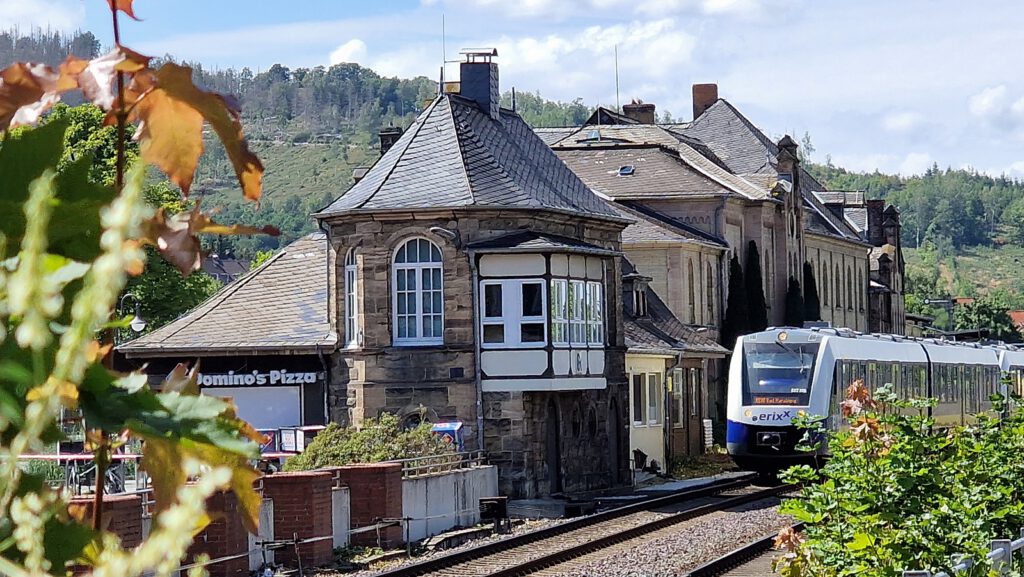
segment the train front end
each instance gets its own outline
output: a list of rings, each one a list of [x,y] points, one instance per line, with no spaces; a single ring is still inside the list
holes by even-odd
[[[727,409],[727,450],[740,468],[770,474],[794,464],[815,462],[816,454],[796,449],[805,433],[793,424],[794,418],[801,414],[819,415],[827,414],[827,390],[823,409],[814,386],[821,335],[800,329],[771,329],[767,331],[744,336],[738,339],[729,370]]]

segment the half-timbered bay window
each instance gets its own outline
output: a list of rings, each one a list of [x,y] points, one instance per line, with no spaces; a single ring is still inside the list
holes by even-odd
[[[399,247],[395,255],[392,280],[393,290],[394,344],[401,345],[443,344],[444,311],[442,255],[438,247],[427,239],[411,239]]]
[[[357,302],[357,285],[358,281],[355,254],[355,249],[350,249],[346,255],[345,264],[345,341],[348,348],[360,346],[361,337],[359,326],[359,314]]]
[[[568,279],[552,279],[551,284],[550,296],[551,302],[551,341],[554,346],[567,346],[569,342],[568,290]]]
[[[523,348],[544,347],[547,342],[547,318],[545,314],[545,285],[543,280],[518,280],[482,281],[482,335],[484,348]]]

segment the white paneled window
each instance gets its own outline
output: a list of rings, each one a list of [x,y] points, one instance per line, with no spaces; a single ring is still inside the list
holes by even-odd
[[[402,245],[395,254],[392,279],[393,295],[394,344],[399,345],[443,344],[444,311],[442,254],[438,247],[427,239],[411,239]]]
[[[345,263],[345,330],[346,346],[350,348],[360,346],[362,338],[359,329],[359,315],[357,303],[358,277],[355,256],[355,248],[347,252]]]
[[[586,285],[585,281],[579,280],[571,280],[569,283],[569,292],[568,296],[569,306],[570,341],[571,345],[585,346],[587,342],[586,295]]]
[[[544,347],[547,342],[547,318],[545,312],[545,282],[539,280],[517,280],[485,281],[481,282],[481,316],[483,343],[484,348],[521,348]]]
[[[553,279],[550,286],[551,318],[551,341],[553,345],[568,345],[569,341],[568,293],[568,281],[564,279]]]
[[[586,286],[586,307],[587,341],[589,345],[601,345],[603,342],[603,331],[604,323],[602,289],[602,284],[598,282],[588,282]]]
[[[634,374],[632,377],[632,408],[633,416],[632,421],[635,426],[642,426],[646,425],[646,386],[644,374]]]
[[[657,373],[649,373],[647,376],[647,396],[646,400],[647,408],[647,424],[654,425],[661,423],[660,407],[661,391],[661,375]]]

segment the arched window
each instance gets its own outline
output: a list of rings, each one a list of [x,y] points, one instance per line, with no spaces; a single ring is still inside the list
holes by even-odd
[[[688,286],[689,308],[689,324],[696,324],[695,284],[693,263],[691,259],[688,259]]]
[[[820,280],[822,304],[826,307],[829,303],[829,293],[830,289],[827,265],[822,265],[820,273]]]
[[[406,242],[396,250],[393,267],[393,303],[394,343],[398,345],[443,344],[444,305],[442,275],[442,257],[440,249],[427,239],[415,238]]]
[[[361,345],[362,337],[359,327],[359,314],[357,301],[358,279],[355,250],[353,247],[346,255],[344,273],[345,299],[345,342],[347,347],[356,347]]]
[[[855,304],[854,300],[853,281],[853,272],[851,267],[847,266],[844,278],[845,282],[846,305],[849,310],[853,310]]]
[[[713,269],[710,261],[706,266],[706,305],[707,315],[706,324],[712,325],[715,320],[715,299]]]
[[[863,271],[858,269],[857,274],[857,286],[856,284],[858,311],[864,311],[863,296],[866,288],[863,284]]]
[[[840,266],[836,263],[834,274],[834,302],[835,308],[842,308],[842,293],[841,270]]]

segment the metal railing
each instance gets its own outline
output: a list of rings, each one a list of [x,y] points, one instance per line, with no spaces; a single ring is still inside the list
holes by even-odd
[[[1005,539],[995,539],[990,542],[990,551],[986,556],[986,561],[991,562],[991,574],[1002,576],[1010,576],[1014,565],[1014,554],[1024,549],[1024,529],[1021,529],[1020,538],[1015,540]],[[954,577],[969,571],[977,564],[975,560],[970,558],[964,558],[950,569],[951,573],[943,572],[933,573],[929,571],[907,570],[902,573],[902,577]]]
[[[402,478],[408,478],[425,476],[445,473],[455,470],[480,466],[486,464],[483,450],[466,452],[442,454],[387,461],[393,463],[400,463],[402,467]]]

